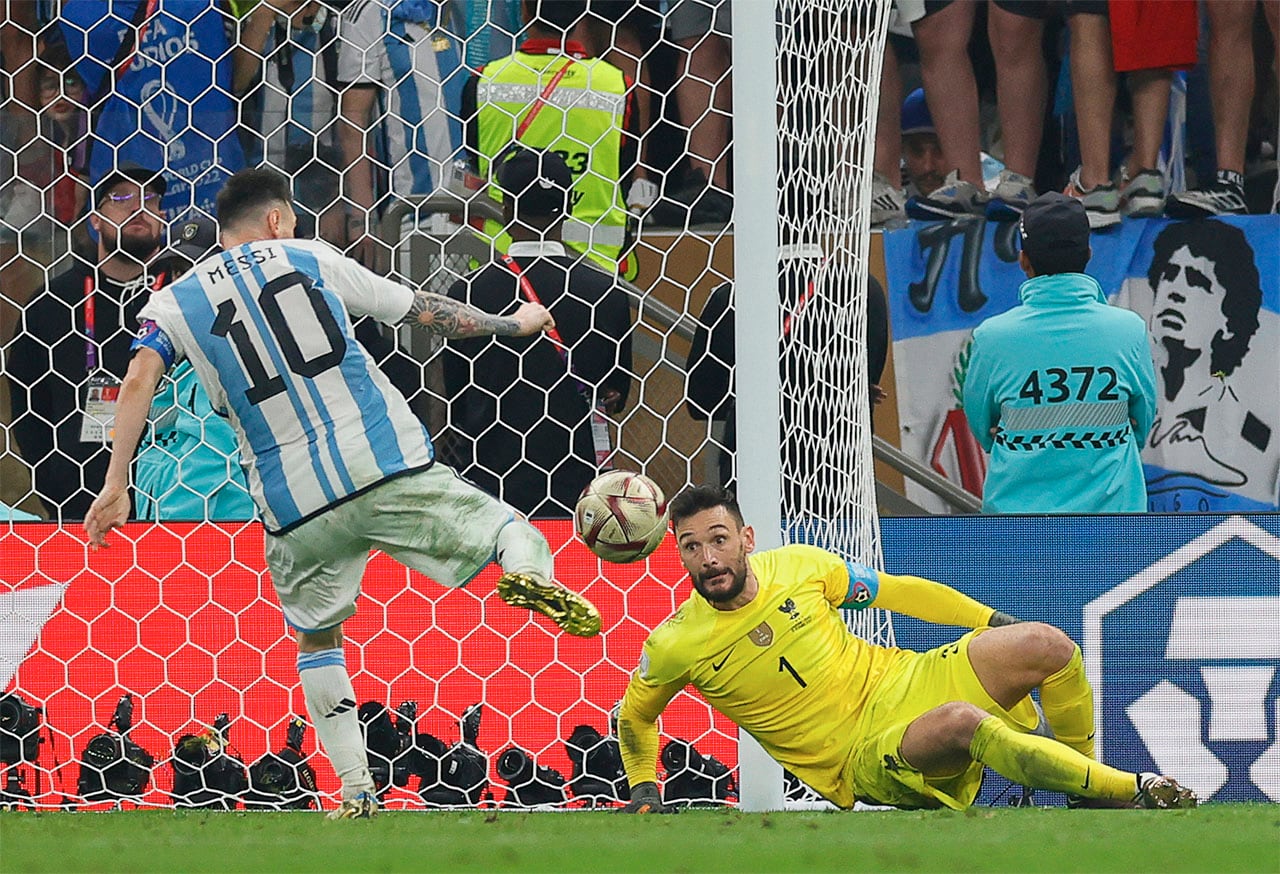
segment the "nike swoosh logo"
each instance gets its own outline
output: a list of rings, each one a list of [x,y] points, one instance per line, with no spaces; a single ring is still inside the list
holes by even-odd
[[[1086,774],[1083,785],[1081,788],[1086,790],[1090,788],[1091,767],[1086,769]]]
[[[713,670],[718,672],[726,663],[732,653],[733,649],[732,647],[729,652],[717,663],[713,662],[712,665]]]

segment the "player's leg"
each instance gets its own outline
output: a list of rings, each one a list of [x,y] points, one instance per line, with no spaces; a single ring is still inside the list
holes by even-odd
[[[343,804],[330,814],[335,818],[358,818],[370,816],[376,810],[375,789],[358,720],[355,694],[346,666],[341,623],[354,614],[368,553],[368,542],[356,534],[349,515],[353,509],[350,503],[333,509],[280,536],[266,535],[264,546],[266,561],[287,622],[296,630],[299,647],[297,667],[307,709],[321,746],[341,781]]]
[[[1066,634],[1051,625],[1028,622],[991,629],[972,638],[967,650],[968,658],[982,686],[999,705],[1009,709],[1036,688],[1040,688],[1042,709],[1056,739],[1089,757],[1093,756],[1094,721],[1092,691],[1084,672],[1080,650]]]
[[[979,762],[1012,781],[1032,787],[1153,807],[1195,807],[1195,796],[1168,778],[1124,772],[1097,762],[1054,740],[1018,731],[1000,718],[968,702],[956,701],[936,707],[914,720],[906,729],[899,750],[904,761],[927,778],[944,778],[963,773],[972,762]]]
[[[555,583],[553,579],[553,564],[548,544],[540,532],[526,521],[518,517],[510,520],[498,531],[496,546],[497,561],[504,571],[495,588],[506,603],[543,613],[568,633],[588,638],[600,632],[601,620],[598,610],[584,597]]]
[[[506,603],[545,614],[561,628],[574,635],[588,637],[600,632],[600,614],[587,599],[553,582],[554,563],[547,542],[538,530],[518,517],[512,509],[469,483],[443,464],[435,464],[431,469],[384,483],[357,500],[370,539],[398,561],[421,572],[447,587],[463,587],[495,559],[505,572],[496,589]]]
[[[332,819],[365,818],[372,816],[377,811],[376,790],[367,761],[367,754],[358,721],[355,694],[346,666],[341,625],[319,631],[297,633],[299,651],[297,666],[307,708],[321,745],[341,782],[343,799],[339,808],[329,814]]]

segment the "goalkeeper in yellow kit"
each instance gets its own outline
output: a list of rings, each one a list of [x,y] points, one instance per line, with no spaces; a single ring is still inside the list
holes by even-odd
[[[1064,792],[1099,806],[1192,807],[1196,796],[1169,777],[1119,771],[1094,759],[1092,694],[1078,648],[1061,630],[1041,623],[1021,623],[946,586],[922,578],[881,573],[816,547],[793,545],[752,555],[755,532],[745,525],[732,492],[702,485],[686,490],[671,502],[671,518],[682,562],[691,575],[695,592],[649,636],[620,707],[618,727],[622,756],[632,793],[631,812],[664,811],[656,784],[657,720],[670,699],[691,683],[711,705],[755,737],[775,759],[833,804],[849,809],[856,800],[905,808],[966,808],[978,793],[984,765],[1022,785]],[[931,622],[974,628],[954,642],[924,653],[872,645],[851,634],[837,610],[875,606]],[[1056,739],[1033,734],[1039,718],[1028,694],[1038,688],[1044,716]]]

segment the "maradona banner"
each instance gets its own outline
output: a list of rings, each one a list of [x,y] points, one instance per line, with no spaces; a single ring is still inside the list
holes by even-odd
[[[1104,761],[1129,771],[1156,771],[1173,775],[1205,800],[1280,802],[1280,515],[1198,515],[911,518],[881,520],[886,567],[888,571],[917,574],[949,583],[985,603],[1028,620],[1046,621],[1060,627],[1081,645],[1095,700],[1097,751]],[[957,630],[894,616],[898,645],[925,650],[953,640]]]
[[[1157,373],[1158,412],[1143,455],[1152,512],[1258,511],[1280,509],[1280,216],[1272,215],[1177,223],[1161,219],[1125,221],[1113,231],[1094,233],[1089,273],[1098,279],[1114,304],[1135,310],[1147,321]],[[1025,278],[1017,263],[1016,225],[966,218],[944,223],[917,223],[884,236],[902,448],[978,495],[985,472],[985,456],[969,432],[959,400],[973,328],[986,319],[1018,304],[1018,287]],[[912,489],[910,498],[939,511],[945,509],[927,493]]]

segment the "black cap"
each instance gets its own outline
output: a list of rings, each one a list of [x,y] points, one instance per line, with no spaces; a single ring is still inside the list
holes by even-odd
[[[179,223],[171,229],[169,250],[166,254],[179,256],[193,263],[198,262],[220,249],[218,225],[214,220],[202,216]]]
[[[1090,228],[1087,213],[1081,200],[1056,192],[1049,192],[1039,196],[1027,206],[1023,213],[1019,227],[1022,250],[1026,252],[1030,258],[1078,255],[1087,255],[1090,248]]]
[[[112,187],[123,181],[135,181],[145,189],[155,190],[162,198],[167,190],[167,184],[161,171],[146,168],[136,163],[127,161],[121,163],[117,168],[107,173],[94,189],[94,206],[100,205]]]
[[[507,153],[497,168],[497,182],[505,197],[513,197],[518,205],[519,213],[524,216],[558,217],[565,212],[568,194],[573,185],[573,177],[564,159],[554,152],[540,152],[527,149],[517,149]]]

